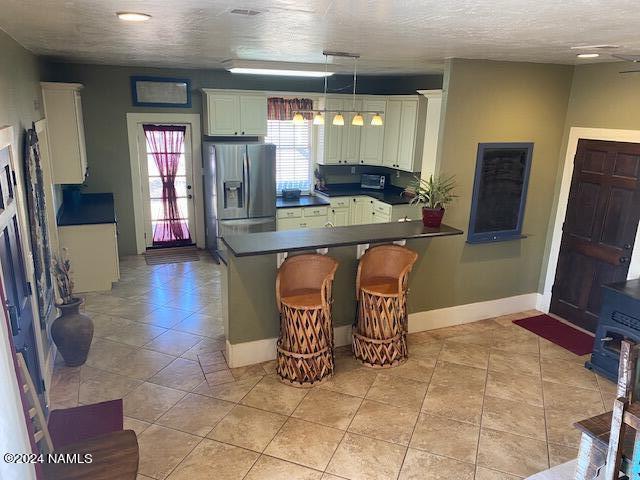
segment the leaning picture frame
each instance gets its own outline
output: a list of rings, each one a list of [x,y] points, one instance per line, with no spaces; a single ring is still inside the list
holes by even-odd
[[[192,104],[191,93],[191,80],[183,78],[155,77],[149,76],[131,76],[130,79],[133,106],[190,108]]]

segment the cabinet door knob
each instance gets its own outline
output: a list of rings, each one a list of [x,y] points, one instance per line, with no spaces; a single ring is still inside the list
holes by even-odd
[[[246,134],[245,133],[245,131],[242,131],[242,135]]]
[[[236,132],[234,132],[235,135],[239,135],[238,134],[237,130]]]
[[[624,264],[628,262],[629,261],[629,257],[625,257],[623,256],[619,258],[619,262],[620,264]]]

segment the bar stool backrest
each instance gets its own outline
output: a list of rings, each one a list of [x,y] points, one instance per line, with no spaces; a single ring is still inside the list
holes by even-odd
[[[322,302],[324,306],[331,299],[331,287],[338,264],[336,260],[329,256],[317,254],[301,254],[289,257],[284,261],[278,271],[276,279],[276,299],[278,310],[281,311],[281,299],[289,295],[298,294],[302,292],[320,291],[322,296]]]
[[[417,253],[407,247],[392,244],[373,247],[368,249],[361,258],[358,267],[356,281],[356,298],[358,298],[361,285],[367,283],[368,280],[374,278],[392,278],[398,280],[398,292],[401,293],[406,290],[409,274],[418,257]]]

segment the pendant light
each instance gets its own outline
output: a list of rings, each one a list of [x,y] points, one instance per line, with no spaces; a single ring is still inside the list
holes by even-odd
[[[352,110],[355,111],[355,102],[357,75],[357,62],[358,58],[354,56],[354,66],[353,85],[352,106]],[[351,123],[352,126],[364,126],[364,120],[362,115],[359,111],[354,116]]]
[[[305,119],[302,113],[298,112],[296,112],[293,117],[293,124],[296,125],[304,125],[305,123]]]
[[[314,115],[313,121],[313,125],[324,125],[324,123],[325,123],[323,114],[320,112],[316,112]]]
[[[379,113],[375,113],[371,120],[371,123],[369,123],[373,126],[382,126],[383,124],[383,120],[380,114]]]
[[[344,126],[345,124],[344,117],[341,112],[340,114],[339,111],[334,117],[332,123],[335,126]]]

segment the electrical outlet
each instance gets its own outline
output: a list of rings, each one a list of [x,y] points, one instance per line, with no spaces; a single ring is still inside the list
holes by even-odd
[[[352,166],[351,169],[351,174],[355,174],[356,172],[356,168]]]

